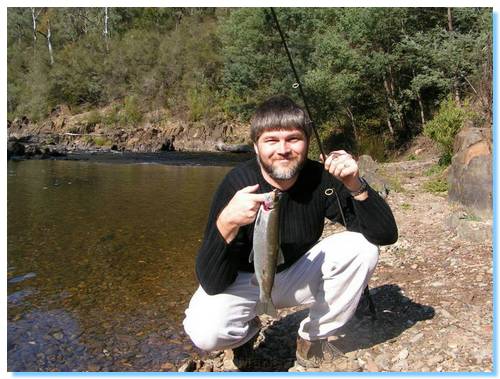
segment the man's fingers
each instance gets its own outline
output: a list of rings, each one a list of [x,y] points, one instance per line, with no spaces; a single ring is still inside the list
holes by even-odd
[[[248,186],[243,188],[239,190],[239,192],[244,193],[252,193],[256,191],[259,187],[259,184],[255,184],[255,185]]]
[[[248,195],[249,198],[254,201],[260,203],[264,202],[267,198],[268,197],[268,193],[254,194],[253,193]]]

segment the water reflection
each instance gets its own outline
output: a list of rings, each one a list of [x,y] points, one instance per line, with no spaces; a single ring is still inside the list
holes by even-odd
[[[196,285],[194,273],[194,258],[200,244],[209,206],[214,190],[230,167],[202,167],[131,164],[107,164],[59,161],[8,162],[8,277],[11,281],[8,286],[10,300],[8,309],[9,329],[9,370],[159,370],[166,361],[174,361],[184,354],[193,354],[192,347],[179,329],[182,313]],[[36,355],[48,347],[35,341],[27,341],[26,333],[48,339],[67,352],[67,357],[59,350],[53,354]],[[72,346],[85,345],[85,354],[76,354]],[[41,329],[39,319],[48,320]],[[81,332],[75,334],[75,322]],[[50,318],[38,317],[48,312]],[[20,349],[27,344],[29,349]]]

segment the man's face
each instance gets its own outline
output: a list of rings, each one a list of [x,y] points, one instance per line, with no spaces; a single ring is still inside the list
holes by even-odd
[[[303,131],[299,129],[286,129],[284,130],[271,130],[263,132],[254,145],[255,151],[262,169],[274,179],[279,180],[287,180],[297,176],[307,157],[308,145],[308,140]]]

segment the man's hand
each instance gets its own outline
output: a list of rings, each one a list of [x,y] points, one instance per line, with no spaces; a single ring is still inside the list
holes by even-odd
[[[258,184],[246,187],[245,187],[235,193],[233,197],[219,215],[216,224],[219,231],[226,241],[229,244],[236,236],[240,227],[246,225],[251,224],[256,218],[261,203],[265,201],[267,194],[259,194],[253,193],[258,190],[259,185]]]
[[[356,161],[353,159],[352,155],[343,150],[332,151],[325,160],[322,154],[319,159],[324,163],[324,168],[332,175],[339,179],[350,192],[355,192],[360,189],[362,183],[359,178],[359,168]],[[365,192],[355,197],[358,200],[363,200],[367,198],[367,193]]]

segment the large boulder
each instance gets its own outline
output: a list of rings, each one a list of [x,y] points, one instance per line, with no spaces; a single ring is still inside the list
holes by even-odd
[[[492,218],[492,136],[491,128],[466,127],[459,132],[455,140],[454,147],[455,154],[452,159],[452,163],[448,173],[448,181],[449,185],[448,198],[451,201],[457,202],[467,207],[473,213],[477,216],[487,218]]]

